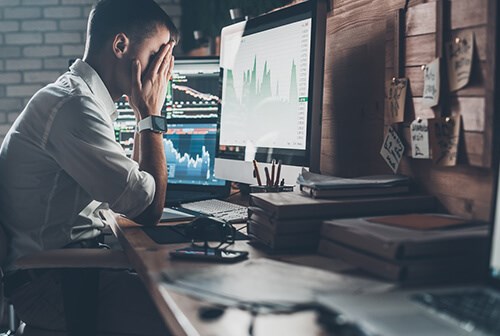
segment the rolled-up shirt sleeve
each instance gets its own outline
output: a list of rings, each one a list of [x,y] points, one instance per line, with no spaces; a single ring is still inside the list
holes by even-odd
[[[111,209],[132,218],[138,215],[151,204],[155,193],[155,180],[149,173],[140,170],[137,163],[126,156],[121,146],[115,141],[114,130],[111,120],[105,120],[99,111],[100,107],[92,100],[84,96],[73,96],[62,102],[51,116],[52,121],[48,123],[44,138],[44,147],[65,172],[70,176],[95,200],[108,203]]]

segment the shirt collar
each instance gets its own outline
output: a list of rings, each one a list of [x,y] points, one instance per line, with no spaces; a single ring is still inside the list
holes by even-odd
[[[105,108],[107,113],[115,120],[118,114],[114,101],[110,95],[108,90],[104,83],[96,71],[88,64],[80,59],[78,59],[70,66],[69,70],[74,74],[82,78],[96,97],[98,101],[102,103]]]

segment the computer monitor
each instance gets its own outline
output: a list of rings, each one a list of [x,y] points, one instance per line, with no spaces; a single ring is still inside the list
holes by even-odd
[[[219,146],[215,164],[215,173],[217,177],[244,183],[255,184],[252,162],[254,159],[260,164],[261,179],[264,172],[263,167],[274,159],[282,162],[281,174],[287,184],[294,184],[303,166],[314,172],[319,172],[320,145],[326,16],[326,1],[313,0],[308,1],[225,27],[221,33],[221,50],[220,57],[222,80],[222,98],[220,107]]]
[[[217,123],[214,121],[204,121],[193,123],[169,123],[168,130],[163,139],[168,171],[168,182],[170,186],[175,185],[220,186],[224,186],[227,181],[219,179],[214,176],[214,166],[217,138]]]
[[[220,74],[219,61],[219,57],[209,57],[183,58],[176,58],[172,74],[172,78],[168,83],[166,98],[162,110],[162,115],[166,116],[169,121],[181,122],[207,120],[216,122],[218,117],[218,112],[220,85],[219,72]],[[123,147],[129,157],[132,152],[135,128],[136,123],[134,113],[129,104],[127,96],[122,96],[115,104],[119,114],[115,124],[115,138]]]
[[[170,119],[195,119],[218,118],[218,107],[220,100],[219,57],[199,57],[197,58],[176,58],[171,80],[167,89],[167,95],[164,108],[165,115]]]
[[[168,171],[168,183],[167,204],[176,204],[199,199],[228,197],[230,190],[229,181],[214,177],[214,163],[217,146],[218,106],[220,102],[219,94],[220,90],[219,57],[198,57],[196,58],[176,58],[171,79],[168,84],[166,97],[162,110],[162,115],[167,116],[168,130],[163,139]],[[115,103],[119,114],[115,124],[115,138],[123,147],[128,156],[132,154],[136,121],[127,97],[123,96]]]

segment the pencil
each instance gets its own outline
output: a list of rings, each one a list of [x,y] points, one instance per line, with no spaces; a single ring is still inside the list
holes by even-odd
[[[275,160],[273,159],[271,163],[271,173],[270,186],[273,186],[274,185],[275,171]]]
[[[266,176],[266,186],[271,186],[271,182],[272,183],[270,178],[269,171],[268,167],[264,167],[265,172]]]
[[[262,183],[256,160],[253,160],[253,164],[254,168],[255,176],[257,180],[259,186],[262,186]]]
[[[274,184],[275,187],[278,187],[279,186],[280,178],[281,169],[282,161],[280,160],[279,159],[278,164],[276,178]]]

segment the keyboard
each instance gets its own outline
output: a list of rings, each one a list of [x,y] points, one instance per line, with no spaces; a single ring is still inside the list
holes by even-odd
[[[188,210],[193,211],[206,215],[222,219],[230,223],[236,223],[245,222],[248,217],[248,212],[247,207],[224,201],[216,199],[210,199],[206,200],[186,203],[180,205],[180,207]]]
[[[462,323],[465,329],[470,329],[477,328],[497,335],[500,334],[500,297],[484,291],[478,290],[473,290],[465,291],[435,294],[425,293],[412,296],[415,301],[453,318]]]

